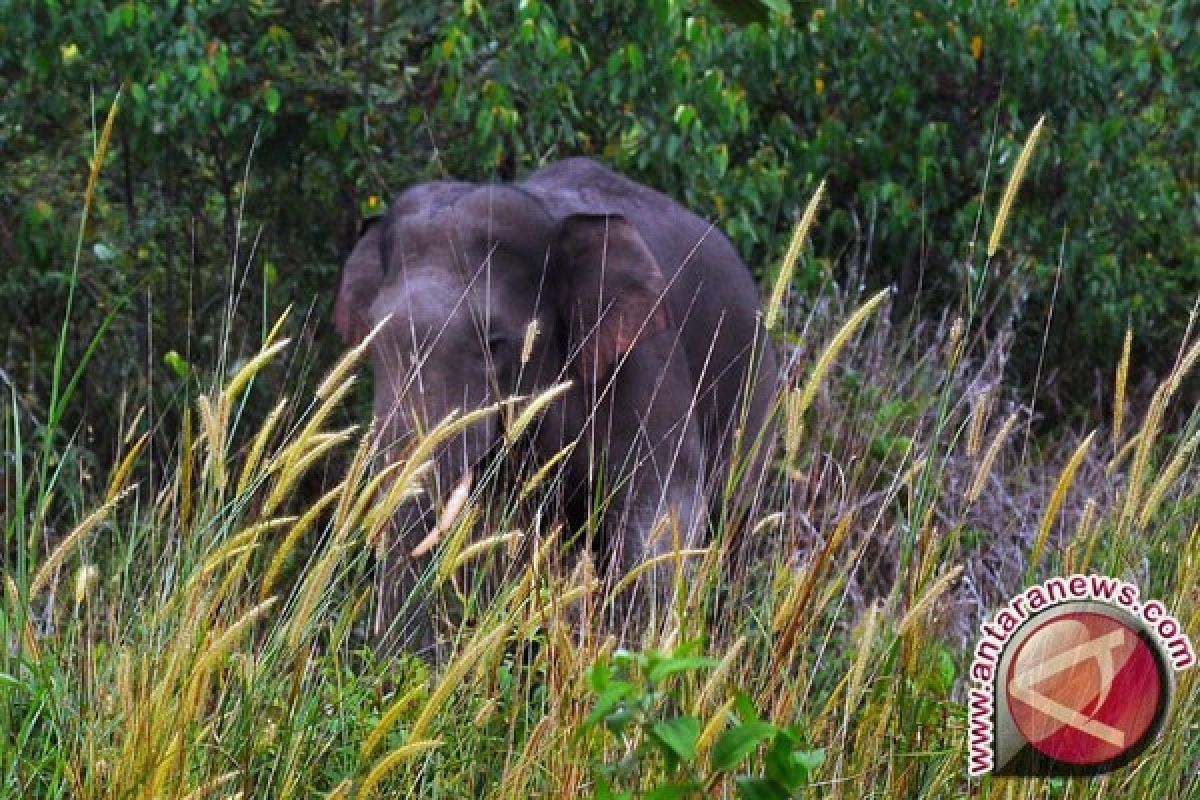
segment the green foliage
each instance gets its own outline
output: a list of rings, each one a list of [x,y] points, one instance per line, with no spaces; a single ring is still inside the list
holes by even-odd
[[[816,231],[815,255],[796,270],[795,288],[809,296],[834,279],[899,285],[902,308],[958,302],[968,274],[985,270],[974,243],[987,228],[1000,187],[1033,121],[1045,112],[1052,128],[1018,199],[1008,248],[985,268],[995,273],[992,328],[1012,322],[1019,334],[1012,367],[1026,388],[1033,384],[1048,318],[1044,388],[1069,404],[1093,402],[1096,370],[1109,372],[1127,323],[1136,330],[1135,366],[1164,370],[1200,285],[1195,198],[1198,95],[1193,27],[1185,4],[1096,0],[989,3],[917,1],[903,10],[867,3],[684,1],[372,3],[330,10],[325,3],[222,0],[72,4],[0,1],[0,261],[0,300],[11,322],[0,335],[5,370],[33,403],[50,380],[51,337],[65,309],[76,217],[99,122],[120,85],[127,89],[81,258],[79,330],[93,333],[120,300],[131,303],[97,353],[106,381],[85,377],[79,393],[109,403],[112,384],[166,407],[211,376],[180,377],[180,363],[212,363],[226,329],[247,352],[281,306],[294,303],[323,316],[361,211],[376,212],[387,194],[415,180],[452,176],[471,179],[514,178],[549,160],[580,153],[600,158],[714,218],[761,274],[778,260],[792,216],[823,177],[829,179],[829,207]],[[91,419],[90,447],[110,452],[119,435],[115,421]],[[339,345],[322,329],[314,343],[327,358]],[[84,345],[74,343],[67,360],[78,364]]]
[[[734,775],[738,796],[750,800],[784,800],[798,795],[825,758],[822,750],[806,750],[799,726],[780,728],[761,719],[751,699],[739,691],[734,697],[735,711],[705,757],[701,748],[702,720],[677,710],[686,707],[684,682],[672,679],[717,666],[716,660],[698,654],[698,642],[681,644],[669,656],[652,650],[641,653],[622,650],[594,662],[588,671],[588,684],[596,699],[576,736],[585,737],[600,729],[616,740],[621,759],[597,764],[596,798],[683,798],[704,796],[726,776]],[[759,771],[752,766],[761,762],[753,756],[764,750]]]

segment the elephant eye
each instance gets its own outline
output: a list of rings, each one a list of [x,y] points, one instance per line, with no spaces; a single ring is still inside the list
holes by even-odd
[[[488,336],[487,343],[488,350],[494,360],[506,354],[510,344],[510,340],[502,334],[498,333],[492,333]]]

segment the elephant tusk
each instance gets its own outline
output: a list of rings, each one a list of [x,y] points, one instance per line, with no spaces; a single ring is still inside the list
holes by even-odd
[[[473,476],[471,470],[467,470],[448,498],[442,513],[432,531],[420,541],[411,553],[412,557],[417,558],[425,555],[439,542],[441,537],[450,530],[469,498]]]

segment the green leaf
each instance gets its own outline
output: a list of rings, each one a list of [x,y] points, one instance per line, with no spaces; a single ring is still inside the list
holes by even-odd
[[[739,691],[735,693],[734,704],[734,709],[741,718],[745,720],[758,720],[759,716],[751,698],[744,691]]]
[[[790,796],[786,790],[766,778],[746,776],[739,776],[735,780],[738,796],[746,800],[787,800]]]
[[[787,729],[780,732],[766,756],[765,762],[766,774],[768,778],[787,789],[789,793],[793,793],[809,783],[812,773],[824,762],[824,751],[819,749],[809,751],[797,749],[797,745],[800,740],[799,732],[794,729]]]
[[[684,716],[657,722],[650,729],[651,736],[661,747],[683,763],[691,763],[696,758],[696,744],[700,731],[700,723],[697,718],[690,716]]]
[[[711,763],[714,770],[725,771],[733,769],[763,741],[773,737],[776,731],[775,727],[769,723],[757,720],[751,720],[740,724],[724,732],[715,743],[711,755]]]
[[[264,98],[265,106],[268,112],[273,115],[278,111],[281,103],[281,96],[278,90],[273,86],[268,86],[264,91]]]
[[[764,3],[754,0],[712,0],[713,4],[719,9],[730,19],[739,25],[745,26],[755,22],[765,24],[768,18],[767,8]]]
[[[687,131],[697,117],[697,113],[695,107],[690,104],[681,104],[676,107],[673,117],[675,123],[682,131]]]
[[[634,687],[630,682],[616,681],[609,684],[599,696],[592,711],[584,721],[583,725],[585,729],[594,725],[614,711],[620,703],[630,695]]]
[[[956,666],[953,657],[947,649],[943,647],[938,649],[938,661],[936,675],[938,688],[944,692],[948,692],[953,688],[956,671]]]
[[[825,761],[825,753],[824,749],[816,749],[807,751],[797,751],[793,753],[793,759],[807,770],[810,775],[814,771]]]
[[[643,800],[675,800],[695,795],[702,790],[702,786],[694,781],[688,781],[661,785],[643,795]]]
[[[700,669],[710,669],[716,667],[719,662],[714,658],[703,656],[691,656],[687,657],[674,657],[664,659],[658,662],[648,671],[647,680],[653,684],[659,683],[668,676],[681,672]]]
[[[163,358],[164,363],[181,379],[186,379],[189,369],[187,362],[174,350],[166,352]]]
[[[632,796],[630,792],[615,793],[607,781],[602,778],[598,780],[595,792],[595,800],[631,800]]]
[[[612,679],[612,671],[606,660],[598,660],[590,666],[587,672],[587,678],[588,684],[594,693],[599,694],[603,692],[608,686]]]
[[[637,715],[636,710],[628,705],[620,705],[613,711],[604,718],[605,727],[614,734],[621,735]]]

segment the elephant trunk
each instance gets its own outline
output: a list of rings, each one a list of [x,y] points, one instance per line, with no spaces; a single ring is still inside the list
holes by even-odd
[[[490,419],[453,436],[435,448],[431,469],[421,481],[423,491],[398,507],[391,519],[387,536],[381,545],[376,576],[379,601],[372,627],[375,634],[389,653],[403,648],[427,652],[436,646],[432,602],[434,595],[429,579],[437,537],[439,519],[447,526],[468,497],[471,469],[485,457],[497,434],[498,426]],[[417,443],[417,433],[407,423],[407,415],[395,412],[381,427],[380,457],[385,464],[409,457]]]

